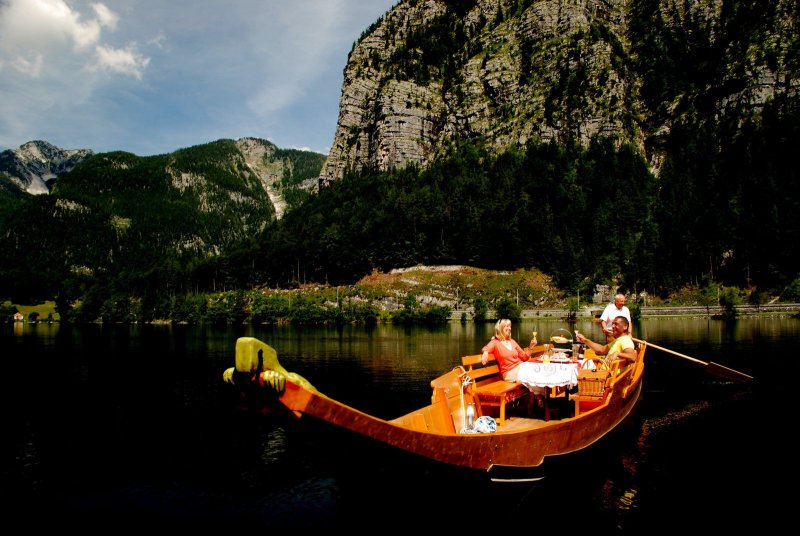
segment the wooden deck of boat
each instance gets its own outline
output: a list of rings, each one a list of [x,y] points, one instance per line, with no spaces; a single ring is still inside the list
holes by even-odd
[[[541,409],[532,418],[531,414],[526,414],[525,410],[520,407],[515,408],[510,411],[503,425],[498,426],[498,432],[515,431],[542,427],[562,419],[564,414],[564,410],[558,411],[565,404],[564,395],[560,394],[550,399],[551,409],[551,417],[548,422],[542,418]],[[567,416],[572,416],[568,412]]]
[[[546,425],[548,422],[542,419],[523,417],[525,416],[512,416],[507,417],[503,425],[498,427],[498,432],[508,432],[540,427]]]
[[[565,402],[563,394],[559,394],[550,399],[551,409],[552,412],[549,421],[544,420],[540,410],[532,416],[523,409],[519,407],[513,409],[506,418],[506,422],[496,428],[498,432],[517,432],[521,430],[527,430],[531,428],[540,428],[561,420],[567,417],[571,417],[573,413],[564,410],[564,404],[572,402]]]

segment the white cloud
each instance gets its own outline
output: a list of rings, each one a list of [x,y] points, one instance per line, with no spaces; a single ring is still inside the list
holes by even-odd
[[[119,18],[116,14],[111,11],[108,7],[101,3],[94,3],[92,6],[101,25],[109,27],[112,30],[116,29]]]
[[[46,59],[55,58],[69,50],[75,53],[88,49],[99,41],[102,27],[113,21],[113,16],[105,6],[99,9],[103,16],[82,21],[81,14],[74,10],[64,0],[8,0],[2,10],[0,17],[0,49],[5,57],[9,55],[25,59],[26,55],[42,54]]]
[[[127,150],[141,155],[158,154],[219,139],[252,136],[270,139],[280,147],[309,148],[324,153],[333,140],[344,65],[351,46],[371,23],[384,14],[397,0],[235,0],[19,0],[0,0],[0,147],[14,147],[33,139],[43,139],[65,148],[88,148],[96,151]]]
[[[64,67],[73,68],[77,63],[87,66],[96,65],[98,55],[101,66],[112,47],[102,42],[103,29],[115,30],[120,18],[104,4],[97,3],[92,5],[93,14],[86,18],[63,0],[8,0],[0,9],[0,58],[19,72],[35,78],[49,72],[56,71]],[[146,58],[139,57],[128,47],[125,52],[131,53],[139,70],[147,64]],[[130,74],[130,69],[119,72]],[[117,56],[125,55],[118,52]]]
[[[92,15],[86,17],[62,0],[9,0],[0,9],[0,64],[10,66],[19,73],[34,78],[44,77],[69,81],[77,67],[82,65],[92,71],[106,70],[140,79],[150,60],[136,51],[135,44],[130,44],[123,48],[118,48],[102,42],[103,29],[115,30],[120,18],[104,4],[98,3],[92,4]],[[81,85],[85,85],[87,81],[83,80]]]
[[[125,49],[116,49],[101,45],[96,48],[96,55],[97,61],[89,70],[108,70],[114,72],[131,76],[138,79],[142,78],[143,72],[150,60],[136,52],[132,46]]]
[[[11,64],[18,72],[23,73],[35,78],[39,76],[41,72],[43,63],[43,58],[42,54],[37,54],[29,58],[17,57],[12,60]]]

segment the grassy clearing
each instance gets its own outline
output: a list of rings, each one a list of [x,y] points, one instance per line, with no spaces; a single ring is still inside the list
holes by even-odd
[[[9,302],[4,302],[2,305],[15,307],[22,314],[26,321],[27,321],[32,313],[38,313],[38,321],[45,321],[52,316],[53,321],[60,321],[60,316],[55,309],[55,301],[45,301],[45,302],[33,305],[27,305],[13,304]]]

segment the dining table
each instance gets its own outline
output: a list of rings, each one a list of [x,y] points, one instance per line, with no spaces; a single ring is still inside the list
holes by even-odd
[[[550,417],[550,399],[558,390],[563,390],[568,402],[570,389],[578,385],[578,374],[584,364],[584,359],[573,359],[566,353],[560,351],[548,356],[544,354],[531,359],[520,366],[516,379],[533,393],[544,395],[544,415],[547,422]],[[594,364],[590,359],[587,368],[594,369]]]

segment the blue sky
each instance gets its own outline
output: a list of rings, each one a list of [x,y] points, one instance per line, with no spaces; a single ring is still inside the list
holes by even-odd
[[[367,28],[400,0],[98,0],[0,0],[0,150],[14,149],[31,140],[44,140],[64,149],[90,149],[96,152],[123,150],[142,156],[164,153],[225,138],[257,137],[267,139],[281,148],[309,149],[326,155],[334,138],[344,68],[349,50]]]

